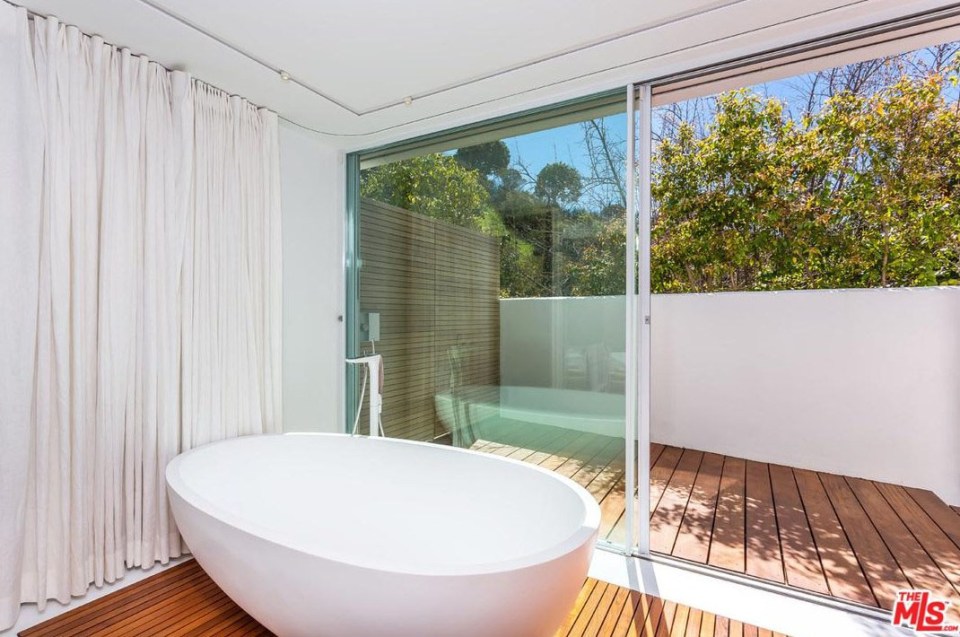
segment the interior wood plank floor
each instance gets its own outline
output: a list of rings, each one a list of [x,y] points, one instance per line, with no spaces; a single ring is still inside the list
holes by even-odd
[[[960,618],[960,507],[951,507],[930,491],[737,458],[703,451],[653,444],[651,448],[651,547],[656,552],[863,605],[889,609],[899,588],[926,588],[947,599]],[[588,489],[600,503],[602,515],[601,536],[618,543],[624,541],[625,463],[621,439],[507,420],[484,425],[473,449],[530,462],[561,472]]]
[[[139,636],[188,637],[207,636],[258,637],[273,635],[231,601],[194,561],[191,560],[21,632],[20,637],[127,637]],[[772,637],[775,633],[593,579],[587,579],[573,608],[556,637],[662,637],[676,635],[699,635],[715,637],[729,637],[750,635]]]

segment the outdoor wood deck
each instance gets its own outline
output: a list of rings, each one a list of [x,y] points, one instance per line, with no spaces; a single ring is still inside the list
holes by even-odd
[[[21,632],[20,637],[64,637],[72,635],[91,637],[199,636],[266,637],[272,634],[230,600],[194,561],[190,560],[156,575]],[[776,633],[593,579],[588,579],[566,621],[556,633],[557,637],[666,637],[670,635],[698,635],[716,637],[773,637]]]
[[[725,456],[718,454],[653,444],[651,448],[651,547],[653,551],[868,606],[890,609],[897,590],[922,587],[952,601],[953,614],[960,610],[960,514],[930,491]],[[624,538],[624,456],[622,439],[528,425],[506,422],[472,445],[474,449],[535,463],[563,474],[587,488],[600,503],[602,514],[601,536],[619,543]]]

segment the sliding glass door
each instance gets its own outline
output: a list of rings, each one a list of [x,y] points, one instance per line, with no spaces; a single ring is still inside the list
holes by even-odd
[[[649,492],[651,550],[674,558],[880,609],[892,608],[898,587],[920,583],[942,599],[960,603],[960,581],[951,560],[960,560],[959,545],[946,541],[948,528],[960,528],[960,519],[949,505],[960,504],[960,472],[939,470],[957,465],[953,446],[927,442],[956,440],[955,392],[945,379],[954,378],[955,350],[957,321],[937,322],[948,304],[960,301],[960,173],[956,161],[960,147],[960,42],[955,40],[960,19],[954,15],[939,30],[930,22],[823,45],[819,51],[808,46],[735,69],[725,68],[654,87],[651,123],[655,150],[650,171],[656,210],[653,220],[653,444]]]
[[[621,544],[626,536],[627,472],[624,441],[627,358],[625,314],[627,205],[625,94],[621,93],[594,105],[582,105],[559,114],[541,114],[477,136],[436,140],[360,157],[357,211],[356,339],[353,353],[381,353],[385,368],[382,428],[388,436],[452,445],[522,460],[561,473],[582,485],[602,504],[604,540]],[[360,416],[359,432],[366,433],[366,412]]]
[[[955,377],[955,310],[960,288],[957,152],[960,148],[960,44],[954,40],[960,17],[952,13],[938,22],[929,20],[797,48],[597,98],[356,155],[352,222],[350,352],[381,352],[386,365],[383,426],[386,435],[463,447],[530,462],[568,476],[590,490],[602,509],[601,541],[639,555],[654,553],[880,609],[892,607],[896,589],[920,584],[958,606],[960,583],[952,574],[960,493],[948,443],[930,449],[929,440],[951,440]]]

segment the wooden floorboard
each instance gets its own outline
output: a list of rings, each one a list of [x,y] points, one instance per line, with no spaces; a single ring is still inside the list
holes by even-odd
[[[557,637],[679,637],[703,635],[730,637],[734,635],[780,635],[769,630],[720,617],[704,611],[589,578],[585,583],[573,610],[556,634]]]
[[[679,557],[700,563],[706,563],[709,556],[709,549],[712,537],[723,464],[723,455],[704,453],[681,523],[672,554]]]
[[[240,616],[246,616],[210,579],[193,559],[174,567],[21,632],[21,637],[107,636],[176,634],[177,630],[202,618],[203,628],[216,634],[225,634],[225,629]]]
[[[897,589],[920,585],[948,598],[960,609],[960,515],[932,492],[652,443],[650,480],[651,546],[656,552],[872,607],[891,608]],[[558,471],[583,485],[598,500],[601,510],[601,537],[618,543],[625,539],[625,460],[620,439],[506,422],[511,444],[494,446],[495,453],[529,461]],[[614,599],[610,604],[626,615],[626,600]],[[487,430],[481,435],[506,440],[500,432]],[[517,443],[517,437],[526,426],[527,442]],[[480,439],[474,448],[487,449],[488,441]],[[615,627],[620,617],[607,623]]]
[[[807,470],[793,469],[805,514],[813,535],[831,594],[836,597],[869,606],[879,606],[861,566],[851,546],[818,474]]]
[[[896,485],[876,483],[876,487],[915,537],[930,558],[951,583],[956,591],[960,593],[960,550],[926,513],[904,488]]]
[[[883,496],[874,482],[856,478],[845,479],[853,490],[907,579],[913,588],[930,590],[938,598],[954,599],[958,597],[958,592],[948,580],[945,575],[900,517],[897,512]],[[948,621],[952,624],[960,622],[960,614],[954,611]]]
[[[152,636],[179,637],[191,636],[248,637],[273,635],[230,600],[203,571],[195,561],[191,560],[18,633],[23,637],[57,637],[71,635],[90,637]],[[725,628],[709,634],[726,637],[741,633],[729,628],[742,625],[699,610],[642,594],[620,586],[587,578],[572,609],[557,633],[556,637],[645,637],[701,635],[700,628],[708,624]],[[752,626],[743,625],[745,635],[774,634]]]
[[[708,565],[740,573],[745,572],[745,513],[744,492],[746,463],[742,459],[725,457],[719,489],[717,508],[715,512],[714,527],[708,561]]]
[[[960,547],[960,507],[949,507],[943,501],[930,491],[912,488],[905,489],[910,495],[936,523],[947,536],[953,541],[956,546]]]
[[[703,456],[702,452],[691,450],[684,450],[655,508],[651,503],[652,514],[650,532],[650,545],[652,550],[668,554],[672,552]]]
[[[778,533],[776,515],[768,464],[749,460],[746,463],[746,488],[745,492],[746,512],[746,574],[766,580],[781,583],[785,582],[783,559]]]
[[[770,464],[769,469],[785,576],[787,584],[822,594],[828,594],[829,590],[812,531],[808,522],[794,474],[790,467]]]

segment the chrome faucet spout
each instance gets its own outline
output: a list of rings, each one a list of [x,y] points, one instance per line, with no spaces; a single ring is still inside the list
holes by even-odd
[[[382,435],[380,423],[382,408],[383,374],[382,356],[378,353],[365,356],[345,359],[347,364],[360,365],[366,365],[370,387],[369,406],[369,437],[377,437]]]

